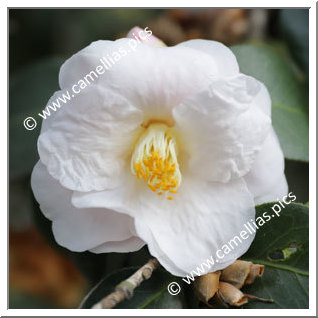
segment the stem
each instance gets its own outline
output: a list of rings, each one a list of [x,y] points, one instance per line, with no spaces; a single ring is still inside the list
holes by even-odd
[[[150,260],[127,279],[116,286],[113,292],[101,300],[92,307],[92,309],[108,309],[113,308],[119,303],[127,299],[129,299],[133,296],[134,290],[137,287],[145,280],[149,279],[151,277],[154,270],[159,267],[159,263],[157,259],[154,258]]]
[[[248,298],[262,302],[271,303],[275,302],[274,301],[273,299],[266,299],[262,298],[252,295],[248,294],[244,294],[244,296],[248,297]]]

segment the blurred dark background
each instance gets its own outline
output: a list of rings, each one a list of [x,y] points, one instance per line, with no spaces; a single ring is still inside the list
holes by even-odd
[[[133,26],[148,27],[168,45],[173,45],[189,39],[202,38],[220,41],[229,46],[242,43],[261,42],[270,44],[290,60],[297,75],[305,84],[308,79],[308,10],[224,9],[173,9],[169,10],[137,9],[10,9],[9,13],[9,75],[10,79],[9,136],[9,217],[10,224],[9,257],[10,308],[76,308],[92,284],[96,283],[104,274],[121,267],[142,264],[150,257],[146,248],[136,253],[97,255],[89,253],[73,253],[57,245],[54,240],[50,229],[51,223],[43,217],[34,201],[30,187],[30,176],[32,169],[38,158],[36,147],[36,141],[40,130],[26,131],[22,124],[24,118],[37,113],[44,108],[48,99],[58,88],[58,72],[63,61],[93,41],[100,39],[112,40],[124,36]],[[298,202],[308,202],[308,163],[286,160],[286,172],[290,188],[297,196]]]

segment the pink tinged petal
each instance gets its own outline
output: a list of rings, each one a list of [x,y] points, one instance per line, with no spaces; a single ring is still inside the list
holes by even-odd
[[[235,56],[229,48],[219,42],[207,40],[196,39],[194,40],[190,40],[182,43],[177,46],[183,46],[198,50],[198,51],[203,52],[211,56],[216,64],[218,69],[218,75],[221,77],[226,77],[236,75],[239,73],[239,67]]]
[[[263,113],[255,104],[255,99],[260,89],[259,82],[248,76],[240,75],[226,79],[220,79],[213,81],[208,89],[185,100],[177,107],[173,111],[176,127],[181,139],[181,147],[186,159],[183,163],[183,173],[189,171],[208,181],[227,182],[235,178],[242,177],[250,171],[256,156],[260,150],[271,126],[270,117]]]
[[[174,200],[166,200],[139,186],[135,178],[127,178],[124,187],[100,192],[83,193],[75,192],[72,201],[74,205],[83,208],[87,206],[111,208],[119,212],[126,213],[134,217],[136,230],[140,238],[147,243],[151,254],[158,259],[165,268],[175,275],[184,276],[212,256],[215,258],[216,251],[241,232],[244,228],[244,223],[254,218],[255,211],[253,199],[247,188],[243,179],[234,180],[226,184],[200,181],[190,176],[185,177]],[[240,243],[229,253],[209,268],[202,269],[208,272],[224,268],[245,252],[253,240],[254,234],[249,236],[246,240],[242,239]]]
[[[141,247],[140,241],[136,240],[134,233],[134,222],[132,217],[102,208],[99,209],[91,208],[78,209],[71,204],[72,191],[64,188],[55,180],[49,175],[44,165],[39,161],[34,168],[31,180],[32,189],[36,199],[39,203],[42,211],[45,216],[53,222],[52,227],[56,241],[61,245],[73,251],[83,251],[96,248],[107,242],[114,243],[108,247],[108,250],[114,252],[126,249],[132,251]],[[132,243],[131,239],[135,240]]]
[[[152,34],[152,32],[148,27],[144,29],[141,28],[137,26],[135,26],[128,32],[127,37],[128,38],[134,39],[138,42],[140,42],[150,46],[157,47],[166,47],[165,43]]]
[[[277,136],[272,128],[263,145],[261,150],[257,156],[250,172],[244,177],[250,192],[254,195],[256,204],[281,200],[283,196],[288,193],[288,188],[284,172],[284,156],[279,143]]]
[[[130,104],[123,98],[99,86],[99,85],[89,87],[66,105],[53,114],[39,138],[38,143],[38,149],[41,160],[47,168],[51,176],[59,181],[65,187],[72,190],[84,191],[99,190],[117,186],[121,181],[121,175],[125,166],[130,159],[129,155],[132,150],[133,145],[140,132],[142,119],[141,112]]]

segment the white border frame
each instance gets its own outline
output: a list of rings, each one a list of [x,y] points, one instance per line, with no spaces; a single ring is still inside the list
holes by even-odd
[[[310,186],[309,193],[310,199],[309,203],[311,212],[309,225],[310,229],[310,262],[309,267],[310,275],[309,298],[309,309],[251,309],[247,310],[237,309],[216,309],[212,311],[208,309],[142,309],[131,309],[127,310],[119,309],[110,312],[105,310],[75,309],[7,309],[8,301],[8,282],[8,275],[7,260],[1,262],[0,274],[2,278],[0,305],[0,314],[8,316],[114,316],[161,316],[165,315],[180,316],[260,316],[274,316],[316,316],[316,187],[316,69],[316,1],[286,1],[281,0],[251,1],[244,0],[239,2],[224,0],[207,1],[199,0],[185,4],[185,1],[165,0],[156,3],[147,1],[125,1],[119,0],[115,1],[93,0],[86,2],[82,0],[46,0],[48,1],[34,0],[29,1],[17,0],[10,1],[6,0],[1,6],[0,26],[1,32],[1,43],[7,43],[8,28],[8,8],[24,8],[35,7],[50,8],[59,7],[63,8],[76,7],[87,8],[98,7],[102,8],[121,7],[151,8],[188,7],[229,7],[252,8],[256,7],[267,8],[297,7],[302,8],[309,8],[309,58],[310,62],[309,79],[310,125],[309,131],[310,135],[310,147],[309,152],[310,156]],[[8,46],[7,50],[1,49],[1,90],[2,104],[0,116],[3,121],[0,126],[1,131],[0,136],[2,149],[7,147],[8,120],[4,120],[8,115],[5,105],[8,105],[8,80],[7,76]],[[2,210],[1,234],[1,252],[6,256],[8,251],[8,221],[5,211],[8,207],[7,194],[8,194],[7,179],[1,177],[1,188],[2,202],[7,202]],[[7,157],[1,155],[2,176],[8,176],[8,164]]]

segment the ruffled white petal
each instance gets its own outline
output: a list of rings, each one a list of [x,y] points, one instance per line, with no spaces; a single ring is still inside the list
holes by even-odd
[[[175,275],[182,276],[193,270],[211,256],[215,257],[215,252],[244,229],[244,223],[254,218],[254,204],[253,199],[247,188],[243,179],[234,180],[226,184],[207,182],[186,175],[174,200],[170,201],[156,195],[146,188],[145,184],[135,178],[126,178],[125,187],[104,191],[87,193],[74,192],[72,203],[76,206],[83,208],[87,206],[103,207],[129,214],[135,218],[135,225],[138,236],[147,243],[151,254],[156,257],[166,269]],[[223,268],[232,262],[246,251],[252,241],[253,235],[243,241],[230,253],[206,271],[213,271]]]
[[[140,44],[134,49],[130,48],[132,39],[123,39],[110,43],[106,41],[98,42],[93,45],[98,47],[95,51],[89,46],[69,59],[63,66],[60,73],[60,84],[63,89],[72,85],[96,68],[101,63],[99,59],[105,57],[109,62],[109,58],[119,53],[120,57],[106,72],[95,79],[92,85],[99,84],[116,92],[128,99],[131,103],[142,110],[146,121],[151,120],[160,120],[169,121],[171,117],[171,108],[180,103],[185,97],[195,93],[207,86],[211,78],[217,75],[217,67],[213,59],[208,55],[187,47],[167,47],[161,48]],[[94,51],[93,57],[89,52]],[[105,43],[105,49],[102,48]]]
[[[269,131],[271,124],[270,117],[265,114],[255,105],[254,101],[260,89],[259,82],[250,77],[241,74],[231,78],[214,80],[208,89],[184,101],[177,107],[173,111],[176,127],[180,137],[180,142],[184,157],[189,159],[184,160],[182,168],[184,174],[190,171],[206,180],[222,182],[227,182],[231,179],[241,177],[248,173]]]
[[[217,73],[216,66],[212,59],[207,55],[186,47],[155,48],[144,45],[140,45],[137,51],[128,55],[117,63],[110,71],[107,76],[102,79],[104,84],[120,94],[124,96],[143,112],[145,118],[145,122],[152,120],[162,120],[166,122],[171,121],[171,109],[177,105],[185,98],[207,86],[213,76]]]
[[[270,128],[271,101],[267,90],[263,84],[248,76],[240,74],[236,58],[228,48],[217,42],[201,40],[192,40],[170,48],[155,48],[141,44],[135,46],[132,39],[123,39],[116,41],[97,41],[73,56],[62,66],[59,79],[62,91],[58,92],[50,99],[49,104],[100,65],[102,57],[116,62],[83,90],[44,121],[38,143],[38,147],[41,160],[34,169],[32,176],[32,188],[44,214],[53,221],[53,232],[58,243],[74,251],[89,250],[96,253],[113,252],[128,252],[138,250],[146,243],[151,253],[168,271],[178,276],[185,276],[200,267],[201,274],[225,268],[246,252],[253,239],[253,235],[239,241],[231,252],[217,259],[216,252],[241,234],[245,223],[254,218],[254,204],[276,200],[278,196],[287,194],[283,157],[276,135]],[[133,176],[129,168],[132,151],[136,141],[142,130],[141,125],[153,122],[162,121],[174,127],[179,148],[178,158],[182,175],[182,183],[174,200],[168,200],[151,192],[144,181]],[[201,266],[213,256],[215,264],[207,268]]]
[[[222,77],[226,77],[235,75],[239,73],[239,67],[235,56],[231,50],[220,42],[213,41],[209,40],[195,39],[178,44],[178,46],[184,46],[192,48],[205,53],[211,56],[215,62],[217,66],[218,70],[218,76]]]
[[[283,196],[287,194],[288,188],[284,172],[284,156],[277,137],[272,127],[270,133],[266,139],[261,150],[257,156],[250,172],[244,177],[250,192],[254,195],[256,204],[281,200]]]
[[[60,181],[62,185],[72,190],[84,191],[101,190],[117,186],[122,180],[121,176],[123,168],[126,164],[134,143],[140,132],[142,119],[142,115],[140,111],[130,104],[123,98],[99,86],[99,85],[87,87],[84,91],[62,108],[52,115],[52,119],[46,128],[41,134],[38,141],[38,149],[41,160],[46,166],[51,176]]]
[[[88,74],[90,74],[93,70],[96,74],[96,67],[104,64],[100,61],[102,57],[108,58],[110,64],[113,57],[112,53],[119,50],[123,46],[128,44],[130,40],[128,39],[118,39],[120,40],[113,41],[101,40],[93,42],[89,45],[76,53],[63,63],[60,70],[59,77],[59,84],[61,89],[69,88],[73,85],[78,83],[79,80],[84,78]],[[97,83],[99,79],[94,76],[95,81],[92,83]],[[103,74],[100,76],[107,76],[107,71]],[[106,67],[108,64],[105,61]]]
[[[168,123],[173,123],[171,110],[187,96],[200,90],[207,85],[211,78],[216,72],[216,67],[212,59],[207,55],[186,47],[162,48],[154,48],[140,44],[137,49],[123,57],[103,76],[101,76],[72,99],[44,122],[38,145],[41,161],[46,165],[51,176],[60,181],[62,185],[72,190],[83,191],[101,190],[119,185],[121,181],[121,170],[127,159],[123,153],[129,153],[140,131],[140,124],[158,120]],[[62,67],[60,75],[61,86],[65,89],[73,83],[74,79],[68,78],[75,68],[77,75],[84,73],[94,64],[90,59],[92,54],[107,56],[108,52],[122,48],[126,51],[130,49],[129,41],[124,40],[111,43],[96,42],[74,56]],[[59,92],[51,98],[50,102],[57,98],[61,92]]]
[[[72,191],[65,189],[55,180],[49,175],[44,165],[39,161],[33,171],[31,181],[32,188],[36,199],[40,204],[40,207],[45,216],[53,222],[52,227],[56,241],[61,245],[73,251],[82,251],[97,248],[106,242],[113,241],[113,246],[108,246],[108,251],[117,251],[119,247],[123,250],[134,250],[134,245],[137,250],[141,247],[140,242],[135,241],[135,245],[129,240],[134,239],[134,221],[130,216],[105,209],[98,209],[92,208],[78,209],[71,205]]]
[[[253,102],[253,104],[261,110],[267,115],[270,117],[271,117],[271,99],[269,93],[267,89],[263,83],[259,82],[260,86],[260,90],[256,96]]]

